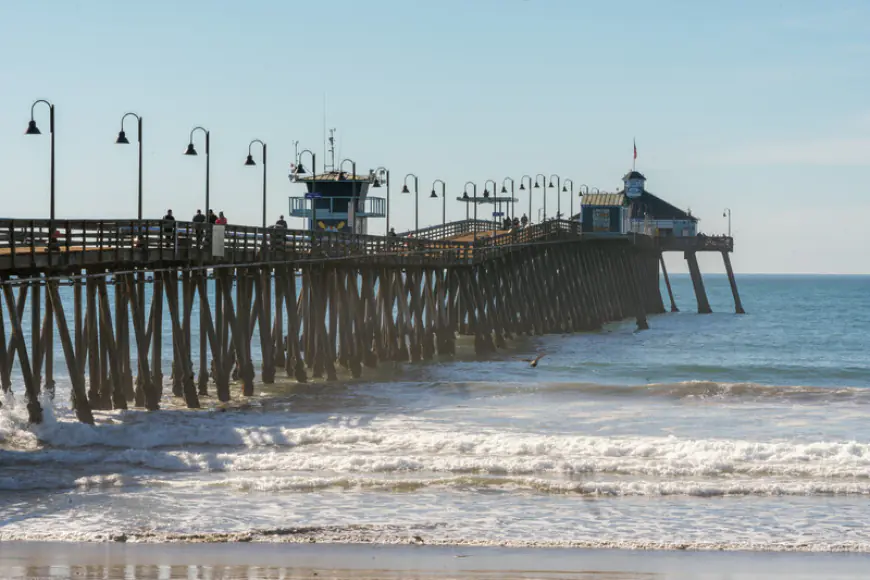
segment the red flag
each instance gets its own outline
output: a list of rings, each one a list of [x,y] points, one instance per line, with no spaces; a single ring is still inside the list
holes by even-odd
[[[634,141],[634,150],[633,157],[635,161],[637,158],[637,152],[636,141]]]

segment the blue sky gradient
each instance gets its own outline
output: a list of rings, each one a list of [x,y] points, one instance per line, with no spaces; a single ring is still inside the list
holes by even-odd
[[[122,113],[133,110],[145,118],[145,216],[158,217],[170,206],[181,219],[203,207],[204,159],[182,156],[190,129],[199,124],[212,131],[212,205],[235,223],[260,223],[260,171],[243,166],[249,140],[259,138],[269,143],[270,222],[287,211],[287,197],[303,193],[286,179],[295,139],[322,156],[324,95],[328,127],[336,127],[341,157],[355,158],[361,171],[383,165],[391,168],[395,184],[409,171],[421,177],[421,225],[441,221],[441,201],[427,198],[431,181],[441,177],[455,199],[465,182],[549,172],[603,189],[615,189],[631,165],[632,139],[638,140],[637,168],[646,174],[648,189],[702,218],[702,231],[725,233],[724,207],[732,208],[737,272],[870,273],[870,230],[861,216],[870,215],[870,2],[858,0],[696,2],[688,0],[460,0],[204,1],[33,0],[0,3],[0,157],[3,217],[48,217],[48,138],[24,136],[32,100],[45,97],[57,105],[57,217],[134,217],[136,209],[136,147],[114,145]],[[414,201],[394,187],[393,222],[399,230],[412,226]],[[723,271],[719,258],[707,255],[701,264],[705,271]],[[448,219],[464,218],[464,205],[448,201]],[[47,134],[48,112],[39,108],[35,119]],[[672,270],[685,271],[681,255],[668,257]],[[383,231],[383,220],[370,229]]]

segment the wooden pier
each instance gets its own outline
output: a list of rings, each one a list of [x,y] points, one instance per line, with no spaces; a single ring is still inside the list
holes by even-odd
[[[71,398],[78,420],[93,424],[92,409],[160,408],[165,370],[171,372],[171,390],[191,408],[199,407],[203,395],[229,401],[232,385],[239,384],[244,395],[253,395],[256,380],[271,384],[279,371],[301,383],[313,378],[360,377],[366,369],[388,361],[417,361],[455,354],[457,334],[473,336],[475,351],[482,356],[504,346],[514,336],[596,330],[607,322],[633,317],[640,329],[647,328],[647,315],[665,312],[659,287],[659,263],[667,281],[671,310],[676,310],[661,252],[683,250],[689,263],[700,312],[710,311],[695,257],[696,251],[718,251],[724,255],[738,313],[742,309],[727,254],[734,248],[731,238],[658,239],[638,234],[583,234],[577,222],[549,221],[511,232],[493,231],[491,221],[466,220],[393,237],[158,221],[34,221],[0,220],[0,388],[9,392],[16,365],[24,389],[30,422],[41,422],[40,390],[54,390],[54,343],[59,340],[72,391]],[[164,335],[171,339],[171,360],[163,360]],[[23,331],[26,310],[30,318],[30,336]],[[261,364],[254,365],[253,346],[259,347]],[[194,337],[194,316],[200,332]]]

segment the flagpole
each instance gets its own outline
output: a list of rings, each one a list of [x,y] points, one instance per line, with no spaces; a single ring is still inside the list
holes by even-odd
[[[633,158],[632,171],[635,171],[636,165],[637,152],[636,145],[636,140],[633,140]]]

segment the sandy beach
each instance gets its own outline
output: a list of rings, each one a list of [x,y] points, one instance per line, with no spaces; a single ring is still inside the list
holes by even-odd
[[[25,542],[0,543],[0,578],[97,578],[110,579],[219,578],[228,579],[293,578],[344,579],[422,578],[457,579],[497,578],[502,579],[558,579],[565,578],[606,580],[629,579],[717,579],[744,580],[782,578],[797,580],[814,578],[845,579],[865,578],[870,565],[870,554],[836,554],[593,550],[410,546],[259,544],[119,544]]]

